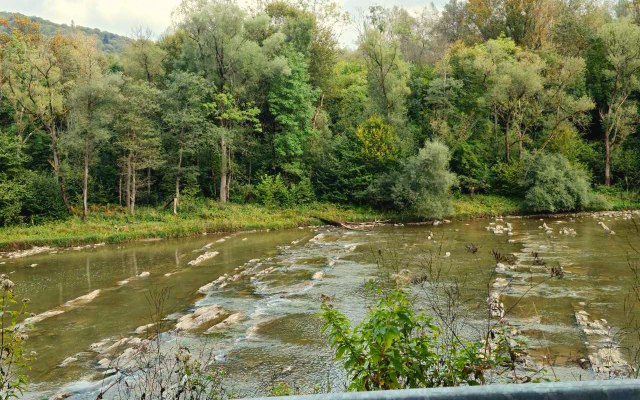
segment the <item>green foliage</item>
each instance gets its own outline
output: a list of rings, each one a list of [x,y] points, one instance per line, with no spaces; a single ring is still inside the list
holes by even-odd
[[[377,305],[372,308],[361,323],[354,327],[344,315],[330,305],[322,304],[322,313],[325,323],[323,330],[326,334],[330,344],[335,351],[335,358],[341,362],[347,373],[349,380],[349,390],[360,391],[450,386],[455,386],[463,384],[476,385],[484,382],[484,370],[502,361],[500,357],[486,359],[481,356],[481,342],[466,342],[449,347],[440,340],[440,329],[433,323],[432,319],[424,314],[415,312],[411,302],[402,290],[394,290],[382,298]]]
[[[363,123],[358,126],[354,134],[358,140],[361,153],[363,159],[369,162],[384,165],[389,163],[395,161],[398,156],[398,144],[392,127],[384,122],[383,118],[379,115],[375,115],[370,117]]]
[[[526,162],[528,169],[522,183],[522,188],[526,190],[524,207],[530,211],[539,212],[555,212],[581,210],[598,205],[591,188],[588,175],[582,168],[573,165],[564,157],[558,154],[550,154],[542,153],[535,157],[530,157]]]
[[[25,192],[25,186],[22,174],[25,157],[20,145],[16,137],[0,130],[0,226],[8,225],[19,222],[23,199]]]
[[[6,226],[20,222],[22,220],[21,216],[22,204],[25,193],[25,186],[22,182],[15,180],[0,179],[0,226]]]
[[[315,195],[310,181],[308,177],[301,178],[300,183],[287,185],[281,175],[278,174],[274,176],[263,175],[255,189],[257,199],[260,203],[269,207],[284,207],[298,205],[308,204],[315,201]]]
[[[47,220],[63,219],[69,215],[62,198],[57,180],[51,173],[45,172],[32,172],[27,175],[25,193],[23,201],[22,213],[26,219],[32,223],[40,223]]]
[[[391,172],[382,178],[374,185],[373,190],[375,200],[399,210],[406,211],[425,218],[437,218],[445,216],[451,213],[451,188],[456,182],[456,176],[449,171],[450,154],[448,148],[442,143],[435,141],[426,143],[416,156],[408,158],[397,171]]]
[[[496,163],[492,168],[493,177],[492,182],[492,189],[497,193],[509,196],[517,196],[521,194],[521,184],[524,174],[525,164],[519,160],[517,161],[512,161],[508,163],[502,162]]]
[[[451,165],[453,170],[458,175],[460,187],[464,190],[472,194],[489,189],[490,183],[490,168],[485,162],[482,156],[483,152],[479,143],[473,142],[467,142],[459,146],[453,154]]]
[[[15,285],[4,273],[0,278],[0,325],[0,335],[2,335],[2,356],[0,360],[0,400],[8,400],[14,398],[21,398],[24,390],[27,386],[28,380],[26,373],[29,369],[29,363],[34,360],[32,356],[25,354],[25,342],[28,337],[24,331],[28,327],[22,322],[28,315],[26,308],[28,298],[19,303],[14,294]]]
[[[276,158],[275,165],[287,174],[298,177],[303,174],[299,160],[303,153],[303,145],[311,134],[312,127],[311,123],[315,109],[314,104],[318,96],[317,91],[309,84],[308,65],[302,54],[297,52],[286,52],[287,67],[279,74],[274,79],[268,96],[269,110],[273,115],[276,123],[273,142]]]

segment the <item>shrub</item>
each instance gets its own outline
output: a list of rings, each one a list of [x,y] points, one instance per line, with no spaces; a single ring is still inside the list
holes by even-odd
[[[266,174],[262,176],[260,181],[256,187],[257,198],[260,203],[267,206],[288,206],[290,203],[290,196],[289,191],[280,174],[274,176],[266,175]]]
[[[316,199],[312,184],[308,177],[304,177],[296,184],[292,184],[290,188],[290,197],[292,202],[299,205],[312,203]]]
[[[451,212],[451,188],[456,182],[456,176],[448,170],[450,156],[448,148],[442,143],[435,141],[428,141],[417,155],[406,160],[397,171],[389,173],[379,179],[372,189],[372,200],[376,203],[385,204],[400,210],[406,210],[422,217],[441,217]]]
[[[552,212],[581,210],[593,206],[597,200],[592,191],[588,174],[581,168],[572,164],[563,156],[559,154],[552,154],[542,153],[538,155],[526,157],[525,162],[529,167],[522,182],[522,189],[526,191],[524,204],[527,210],[537,212]]]
[[[363,123],[357,127],[355,134],[360,146],[360,152],[364,159],[371,162],[384,164],[395,159],[398,152],[398,141],[393,131],[392,127],[385,122],[382,117],[378,115],[374,115],[369,118]]]
[[[21,216],[22,203],[25,190],[25,185],[17,180],[3,180],[0,174],[0,226],[5,226],[20,222]]]
[[[502,162],[495,164],[492,169],[493,176],[492,183],[492,188],[495,193],[510,196],[521,196],[521,189],[522,179],[524,172],[524,163],[520,160],[516,160],[508,163]]]
[[[454,153],[451,164],[453,170],[458,174],[460,187],[465,191],[472,194],[486,190],[489,186],[489,168],[482,158],[478,154],[481,150],[479,145],[468,143],[462,143]]]
[[[355,391],[396,389],[426,387],[454,386],[462,384],[475,385],[484,382],[484,371],[505,361],[501,352],[487,358],[481,356],[482,342],[460,342],[456,345],[440,339],[440,330],[427,315],[416,313],[405,293],[400,290],[394,290],[380,300],[377,306],[371,309],[362,322],[353,329],[347,318],[327,303],[322,305],[325,332],[338,360],[342,362],[350,380],[349,389]]]
[[[22,211],[23,215],[31,219],[32,222],[37,223],[47,220],[54,219],[61,219],[68,216],[68,212],[63,201],[59,185],[55,177],[51,173],[37,172],[33,172],[28,175],[25,194]]]
[[[315,199],[315,194],[310,179],[306,177],[301,178],[297,184],[293,184],[287,185],[279,173],[275,176],[263,175],[259,183],[255,188],[257,200],[262,204],[272,207],[284,207],[312,203]]]
[[[15,285],[4,273],[0,278],[0,312],[3,316],[0,320],[0,333],[2,337],[2,357],[0,357],[0,399],[5,400],[21,397],[28,382],[26,373],[32,360],[30,356],[25,354],[25,343],[27,336],[24,332],[25,325],[18,322],[23,320],[29,315],[26,311],[26,299],[19,303],[14,296],[14,289]]]

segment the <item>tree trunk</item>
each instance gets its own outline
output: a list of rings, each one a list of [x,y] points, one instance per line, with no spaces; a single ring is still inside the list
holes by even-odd
[[[605,182],[604,182],[606,186],[610,186],[611,182],[611,177],[610,162],[611,154],[610,133],[608,128],[605,131]]]
[[[524,135],[521,133],[519,133],[518,136],[518,156],[519,160],[522,160],[523,156],[523,145]]]
[[[82,220],[86,221],[87,216],[88,212],[88,191],[89,169],[89,146],[88,141],[89,140],[85,139],[84,153],[84,157],[83,186],[83,209]]]
[[[50,163],[59,183],[60,188],[63,201],[67,210],[70,212],[72,211],[70,203],[68,199],[65,180],[60,170],[60,160],[58,152],[57,139],[57,135],[54,127],[49,129],[49,132],[51,140],[52,153],[53,159]]]
[[[220,179],[220,186],[219,199],[220,203],[225,203],[228,198],[228,190],[227,177],[228,173],[227,146],[224,136],[220,140],[221,156]]]
[[[130,211],[131,215],[135,215],[135,210],[136,196],[137,188],[136,171],[135,166],[132,167],[131,184],[131,192],[130,207]]]
[[[178,152],[179,158],[178,157],[178,162],[176,174],[175,188],[174,209],[174,214],[177,214],[177,208],[179,204],[180,196],[180,181],[181,175],[182,153],[182,149],[180,148]]]
[[[125,180],[126,178],[125,193],[125,203],[126,209],[130,211],[131,207],[131,177],[132,173],[131,168],[131,155],[130,153],[127,157],[126,164],[126,175]]]
[[[151,168],[148,168],[147,171],[147,201],[150,202],[151,192]]]
[[[508,164],[510,161],[510,153],[509,134],[509,123],[507,122],[505,129],[504,135],[505,155],[505,160]]]

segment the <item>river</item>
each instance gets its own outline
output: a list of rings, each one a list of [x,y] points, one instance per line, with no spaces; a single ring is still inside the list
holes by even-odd
[[[27,347],[38,354],[29,374],[31,382],[26,398],[41,398],[60,393],[71,394],[73,398],[95,398],[106,372],[113,373],[99,362],[115,357],[104,352],[113,342],[147,335],[141,327],[152,322],[153,299],[162,296],[162,330],[171,331],[181,316],[215,304],[234,318],[206,335],[203,330],[186,330],[172,336],[207,350],[225,369],[225,385],[235,397],[269,394],[274,382],[284,381],[306,393],[314,390],[343,390],[344,378],[322,336],[319,309],[323,297],[357,322],[374,299],[365,289],[367,281],[391,273],[419,268],[427,257],[442,266],[446,278],[456,278],[464,283],[468,321],[482,322],[488,292],[498,290],[506,312],[505,318],[528,338],[532,357],[547,367],[547,375],[552,379],[570,380],[602,378],[604,372],[580,368],[580,360],[598,356],[605,330],[609,340],[621,346],[622,363],[633,362],[625,348],[636,343],[617,334],[629,321],[625,311],[625,298],[634,283],[630,265],[637,256],[632,249],[640,247],[640,239],[630,213],[601,213],[540,219],[530,218],[479,219],[430,225],[380,226],[359,231],[328,227],[231,234],[48,251],[34,256],[0,260],[0,270],[16,283],[16,295],[30,298],[29,311],[35,313]],[[492,251],[514,255],[513,266],[497,265]],[[564,277],[552,279],[548,272],[552,266],[562,266]]]

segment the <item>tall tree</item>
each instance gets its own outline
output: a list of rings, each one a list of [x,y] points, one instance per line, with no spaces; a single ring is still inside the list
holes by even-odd
[[[213,83],[216,93],[228,99],[220,103],[233,105],[235,109],[247,111],[252,107],[243,108],[242,104],[250,104],[249,99],[253,98],[261,77],[270,69],[268,59],[257,41],[249,35],[246,29],[248,18],[246,12],[235,3],[227,0],[208,1],[204,0],[184,0],[178,9],[179,27],[188,39],[184,43],[182,56],[190,71],[198,71]],[[223,203],[227,201],[229,192],[229,162],[232,153],[229,145],[231,138],[225,135],[233,133],[228,128],[231,121],[227,118],[218,116],[212,120],[217,123],[220,173],[220,187],[219,200]],[[223,111],[218,111],[220,115],[225,114],[226,106]]]
[[[286,173],[295,177],[301,177],[303,173],[300,163],[303,153],[303,146],[312,133],[312,120],[315,108],[314,104],[318,96],[318,92],[311,87],[307,70],[307,65],[302,55],[297,52],[290,52],[287,58],[288,68],[284,69],[273,81],[268,97],[269,105],[269,111],[273,114],[275,121],[275,127],[273,143],[275,155],[275,162],[277,167]]]
[[[408,80],[409,72],[401,54],[400,45],[393,31],[388,10],[378,6],[370,7],[370,13],[364,20],[359,39],[359,48],[363,55],[367,66],[370,91],[374,109],[372,114],[379,114],[392,124],[400,126],[404,124],[406,113],[406,97],[409,93]]]
[[[611,154],[635,129],[635,124],[640,120],[637,109],[638,105],[632,96],[640,90],[640,81],[638,77],[640,70],[640,27],[627,20],[623,20],[603,25],[598,34],[599,43],[594,44],[602,53],[603,63],[592,63],[594,70],[592,74],[597,82],[593,85],[601,90],[595,94],[599,100],[598,111],[602,124],[605,151],[604,168],[604,185],[611,185]]]
[[[75,55],[78,66],[78,72],[74,87],[70,92],[68,102],[70,113],[69,117],[70,127],[65,141],[71,149],[81,153],[82,165],[82,217],[84,221],[88,214],[88,208],[90,168],[96,157],[96,149],[110,138],[109,125],[113,115],[112,103],[115,97],[117,88],[117,77],[103,75],[104,60],[94,38],[79,36],[74,39]]]
[[[125,201],[127,208],[131,214],[135,214],[137,188],[141,185],[138,176],[138,171],[158,167],[162,164],[161,153],[161,141],[157,121],[157,115],[159,110],[158,101],[161,93],[145,81],[134,81],[128,78],[124,78],[120,82],[119,96],[116,100],[117,107],[115,111],[116,115],[114,119],[113,128],[116,134],[115,142],[121,152],[120,161],[121,174],[125,179]]]
[[[59,145],[60,136],[63,131],[68,110],[65,104],[65,96],[71,86],[74,67],[70,61],[71,46],[68,40],[61,36],[46,37],[39,33],[38,26],[27,18],[18,17],[14,25],[5,24],[7,31],[0,34],[0,73],[3,83],[3,93],[16,112],[23,113],[46,131],[50,139],[51,157],[49,163],[58,180],[65,206],[71,210],[65,179],[61,169],[62,164]]]
[[[207,113],[205,105],[210,88],[205,79],[192,73],[178,71],[169,76],[166,89],[162,93],[163,97],[162,118],[165,125],[167,149],[168,156],[172,159],[175,178],[175,189],[174,212],[176,212],[180,200],[181,180],[185,172],[184,159],[197,151],[199,147],[205,144],[204,137],[208,128],[206,122]]]

